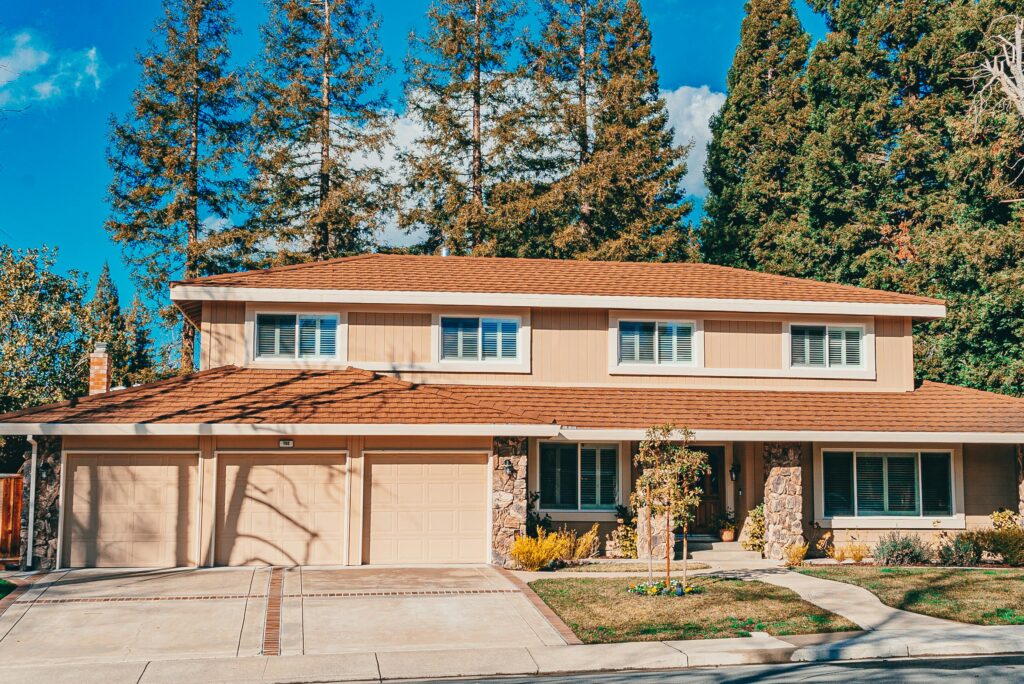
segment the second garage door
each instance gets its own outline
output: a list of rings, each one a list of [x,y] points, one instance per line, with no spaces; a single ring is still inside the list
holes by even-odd
[[[220,565],[335,565],[344,563],[345,485],[345,457],[340,454],[294,454],[219,454],[218,459],[216,562]]]
[[[489,472],[486,455],[454,454],[397,454],[368,456],[365,484],[364,562],[375,564],[428,563],[481,563],[487,561],[487,497]]]

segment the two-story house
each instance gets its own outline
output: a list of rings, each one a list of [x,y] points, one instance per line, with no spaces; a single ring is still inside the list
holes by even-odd
[[[740,516],[765,501],[770,556],[779,557],[785,545],[832,529],[840,543],[852,535],[865,542],[894,527],[928,534],[983,525],[994,508],[1024,506],[1019,445],[1024,443],[1024,400],[914,379],[913,324],[945,316],[943,301],[706,265],[590,262],[371,254],[315,263],[172,283],[170,297],[201,334],[199,373],[148,385],[109,391],[104,353],[93,354],[93,396],[0,416],[0,433],[34,436],[32,549],[43,567],[505,562],[508,545],[525,530],[527,508],[533,505],[560,525],[613,527],[616,505],[627,504],[634,476],[632,457],[648,426],[666,423],[689,429],[712,463],[696,527],[699,532],[727,509]]]

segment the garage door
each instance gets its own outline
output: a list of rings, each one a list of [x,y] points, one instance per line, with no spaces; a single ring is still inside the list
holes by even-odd
[[[216,563],[220,565],[342,565],[344,541],[345,457],[336,453],[331,454],[245,455],[218,455],[218,510],[216,536]]]
[[[364,527],[364,562],[375,564],[417,563],[478,563],[487,561],[487,497],[489,472],[486,455],[413,455],[373,456],[368,458],[364,492],[367,518]]]
[[[101,454],[97,455],[69,455],[66,467],[67,499],[71,504],[65,515],[65,548],[62,564],[71,567],[165,567],[195,564],[198,481],[198,456],[190,454]]]

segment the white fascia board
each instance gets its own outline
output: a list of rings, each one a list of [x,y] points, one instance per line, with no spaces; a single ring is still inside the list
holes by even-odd
[[[398,435],[421,436],[484,436],[555,437],[559,431],[557,425],[525,424],[272,424],[221,423],[211,424],[189,423],[81,423],[0,423],[0,435],[159,436],[179,435],[200,436],[323,435],[394,436]]]
[[[180,285],[171,287],[171,299],[176,302],[187,301],[220,301],[357,304],[423,305],[497,307],[570,308],[766,313],[877,316],[903,316],[921,319],[943,318],[946,314],[945,304],[910,304],[851,302],[839,302],[671,297],[602,296],[582,295],[405,291],[212,287]]]
[[[693,441],[705,442],[724,441],[785,441],[928,444],[973,443],[1015,444],[1024,442],[1024,433],[958,432],[891,432],[807,431],[706,430],[693,430],[694,436]],[[646,429],[615,429],[563,428],[559,431],[558,438],[573,441],[640,441],[646,437]]]

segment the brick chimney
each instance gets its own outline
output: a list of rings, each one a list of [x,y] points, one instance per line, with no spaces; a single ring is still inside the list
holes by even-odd
[[[110,391],[111,385],[110,363],[109,356],[107,352],[107,343],[103,342],[97,342],[94,351],[90,354],[89,361],[89,395],[101,394]]]

